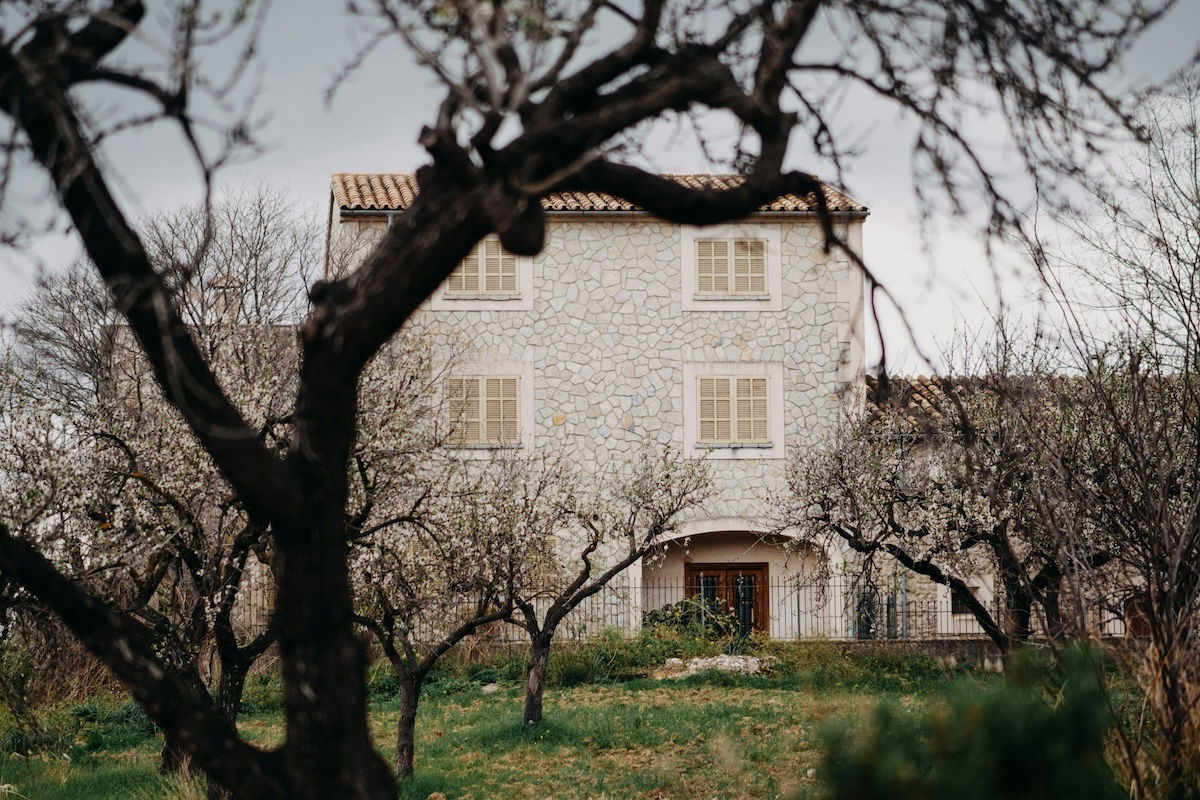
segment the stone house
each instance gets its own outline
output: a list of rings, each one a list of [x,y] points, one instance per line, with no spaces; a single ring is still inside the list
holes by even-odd
[[[456,442],[465,457],[486,457],[492,449],[565,447],[581,465],[600,467],[629,453],[647,438],[675,444],[684,455],[711,461],[715,495],[685,523],[661,562],[634,566],[626,577],[633,607],[617,624],[636,626],[646,610],[696,591],[726,600],[756,629],[781,637],[848,634],[848,622],[836,593],[796,591],[810,582],[818,559],[842,559],[842,553],[796,552],[764,539],[773,497],[786,490],[786,458],[797,449],[814,445],[829,433],[849,406],[863,401],[863,277],[844,253],[826,251],[814,211],[805,197],[783,196],[740,223],[697,228],[664,222],[623,201],[600,194],[568,192],[546,197],[548,233],[545,249],[532,259],[505,253],[494,237],[487,238],[415,315],[411,324],[455,361],[447,386],[448,405],[465,420]],[[327,270],[348,269],[418,192],[414,176],[405,174],[337,174],[331,178]],[[840,233],[860,254],[868,208],[830,187],[825,191]],[[737,178],[715,175],[679,175],[674,178],[691,187],[722,186]]]

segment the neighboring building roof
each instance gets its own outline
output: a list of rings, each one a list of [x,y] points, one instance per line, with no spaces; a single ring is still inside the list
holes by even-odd
[[[866,412],[872,421],[895,420],[898,414],[914,426],[927,427],[934,423],[954,418],[956,407],[950,403],[949,391],[963,397],[984,382],[981,378],[942,378],[937,375],[909,377],[905,375],[895,375],[882,381],[871,374],[866,378]]]
[[[944,419],[943,407],[947,400],[946,394],[947,384],[943,378],[936,376],[892,376],[883,381],[875,376],[868,375],[866,379],[867,386],[866,401],[866,413],[873,420],[893,419],[897,412],[914,424],[923,424]]]
[[[411,205],[419,191],[415,175],[404,173],[337,173],[332,176],[331,187],[335,205],[342,210],[371,210],[390,211],[406,209]],[[542,201],[544,210],[559,212],[635,212],[641,210],[632,203],[602,193],[574,191],[547,194]],[[666,175],[687,187],[697,189],[721,189],[735,186],[743,180],[741,175],[697,175]],[[807,198],[789,193],[761,207],[760,211],[806,213],[814,211],[816,206]],[[829,207],[833,212],[868,213],[866,207],[831,186],[824,185]]]
[[[1050,381],[1075,380],[1066,376],[1039,379],[1028,376],[1010,376],[1006,378],[972,375],[947,377],[935,376],[892,376],[883,381],[876,377],[867,375],[865,412],[871,421],[906,422],[923,431],[947,423],[953,427],[960,423],[968,401],[988,394],[1007,403],[1027,401],[1031,398],[1048,410],[1053,405],[1048,393],[1052,388]]]

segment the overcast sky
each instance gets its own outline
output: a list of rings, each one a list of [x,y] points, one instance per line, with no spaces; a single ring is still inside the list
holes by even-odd
[[[343,4],[326,0],[277,0],[268,16],[261,43],[261,88],[255,108],[264,121],[258,135],[267,148],[260,156],[218,174],[218,188],[235,189],[249,182],[269,182],[317,215],[324,212],[332,172],[412,171],[426,159],[415,141],[421,126],[434,117],[439,96],[431,79],[411,64],[397,43],[370,59],[327,105],[324,91],[363,38],[342,12]],[[865,105],[846,109],[842,119],[859,139],[862,155],[851,164],[845,187],[872,210],[864,231],[867,260],[901,302],[921,350],[932,354],[959,326],[979,324],[998,301],[994,273],[973,230],[950,220],[940,226],[929,253],[918,238],[909,157],[913,134],[894,116]],[[106,149],[108,165],[121,176],[120,196],[133,217],[173,208],[197,200],[197,173],[173,130],[139,129],[122,135]],[[1125,65],[1122,79],[1131,83],[1162,78],[1185,62],[1196,46],[1200,28],[1200,0],[1183,0],[1178,10],[1142,42]],[[78,253],[78,246],[67,236],[42,236],[25,252],[0,255],[0,312],[31,288],[39,270],[65,263]],[[646,148],[655,169],[694,173],[708,169],[698,150],[656,134]],[[883,325],[890,369],[902,372],[927,372],[895,314],[885,314]],[[1035,313],[1029,298],[1037,283],[1022,271],[1020,258],[1010,254],[1001,265],[1000,290],[1009,302],[1029,314]],[[27,181],[20,186],[31,209],[43,200],[44,186]],[[830,166],[805,162],[792,165],[827,176]]]

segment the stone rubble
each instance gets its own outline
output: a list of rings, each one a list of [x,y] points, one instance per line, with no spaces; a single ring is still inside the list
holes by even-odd
[[[700,657],[692,658],[685,663],[681,658],[668,658],[662,669],[655,673],[655,678],[679,678],[707,671],[720,671],[744,674],[758,674],[766,669],[766,663],[764,659],[752,656],[722,654],[708,658]]]

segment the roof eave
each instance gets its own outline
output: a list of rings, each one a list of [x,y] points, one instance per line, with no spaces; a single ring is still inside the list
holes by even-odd
[[[545,209],[544,213],[551,217],[563,219],[570,218],[589,218],[600,217],[612,219],[625,217],[638,218],[657,218],[651,213],[640,210],[581,210]],[[769,218],[773,219],[793,217],[798,218],[816,218],[819,212],[810,210],[769,210],[754,212],[743,219]],[[351,208],[339,206],[339,214],[343,216],[367,216],[386,217],[405,212],[406,208]],[[830,212],[834,217],[864,219],[870,215],[869,209],[861,210],[835,210]]]

